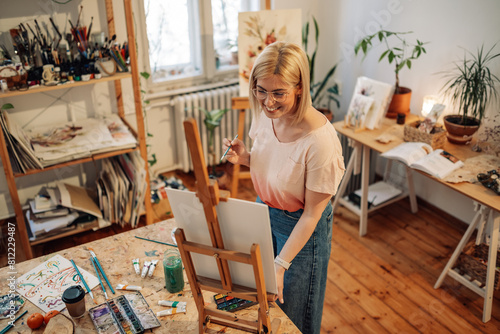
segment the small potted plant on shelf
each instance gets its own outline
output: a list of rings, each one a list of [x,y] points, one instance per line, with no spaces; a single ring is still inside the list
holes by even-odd
[[[372,40],[377,39],[386,46],[379,58],[379,62],[386,58],[390,65],[394,63],[395,69],[395,89],[393,97],[388,109],[386,116],[390,118],[396,118],[399,113],[410,114],[411,88],[400,86],[399,73],[404,67],[411,69],[413,61],[419,58],[426,50],[423,46],[428,42],[422,42],[416,38],[416,43],[409,43],[404,37],[413,32],[393,32],[382,29],[371,35],[366,36],[357,42],[354,49],[356,55],[361,51],[365,56],[373,45]]]
[[[339,87],[337,82],[328,87],[327,85],[334,74],[337,66],[336,64],[326,73],[322,80],[316,82],[314,74],[315,68],[315,63],[318,49],[319,31],[318,23],[314,17],[312,17],[314,25],[314,32],[315,44],[313,53],[311,55],[307,54],[309,42],[309,33],[310,23],[309,21],[304,24],[302,31],[302,42],[308,58],[310,71],[310,92],[313,106],[321,112],[331,121],[333,121],[333,111],[331,107],[331,103],[335,103],[338,109],[340,107],[339,94]],[[327,104],[322,104],[323,100],[326,96],[327,100]]]
[[[471,140],[472,136],[478,129],[484,116],[488,104],[494,99],[498,99],[496,84],[500,83],[500,79],[496,75],[492,73],[489,67],[491,62],[496,58],[500,56],[500,53],[494,53],[495,45],[487,51],[484,50],[484,45],[477,49],[476,53],[465,50],[464,57],[460,61],[456,62],[453,69],[445,73],[448,80],[442,88],[444,95],[450,98],[452,103],[459,109],[457,114],[452,114],[444,116],[444,124],[448,132],[448,140],[453,143],[458,144],[465,144]]]

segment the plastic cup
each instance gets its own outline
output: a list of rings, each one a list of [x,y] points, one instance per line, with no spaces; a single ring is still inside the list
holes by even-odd
[[[184,287],[184,281],[182,261],[179,253],[177,249],[170,249],[166,251],[165,250],[164,255],[163,263],[165,278],[165,287],[170,293],[174,293],[182,291]]]

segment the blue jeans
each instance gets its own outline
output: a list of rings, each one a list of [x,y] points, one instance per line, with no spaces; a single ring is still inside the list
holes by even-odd
[[[327,277],[327,272],[331,249],[333,211],[331,203],[329,202],[322,215],[312,235],[306,244],[293,260],[289,270],[285,271],[284,279],[283,304],[276,302],[284,312],[303,333],[320,333]],[[303,212],[302,208],[294,213],[269,207],[273,243],[275,256],[280,253],[284,245]],[[261,199],[257,197],[257,202],[262,203]]]

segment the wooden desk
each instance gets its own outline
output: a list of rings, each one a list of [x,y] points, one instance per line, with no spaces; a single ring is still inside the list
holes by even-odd
[[[484,298],[483,315],[483,322],[489,321],[491,317],[497,251],[500,222],[500,197],[492,191],[481,185],[467,182],[457,183],[448,183],[420,171],[416,171],[447,187],[472,199],[475,204],[476,214],[434,286],[438,289],[446,276],[450,276]],[[395,120],[385,118],[380,128],[373,130],[368,130],[356,132],[351,128],[346,128],[343,121],[333,123],[336,131],[353,141],[354,150],[346,170],[346,174],[339,187],[339,191],[334,202],[334,210],[340,201],[351,173],[358,174],[362,163],[362,180],[361,188],[362,192],[360,208],[357,213],[360,217],[360,236],[367,234],[367,216],[369,212],[367,205],[368,185],[368,177],[370,166],[370,150],[382,153],[403,143],[403,138],[399,138],[387,144],[379,143],[374,139],[396,124]],[[489,251],[486,283],[484,287],[480,287],[457,273],[452,268],[472,235],[475,229],[478,228],[476,244],[480,244],[482,232],[488,227],[491,240]],[[463,161],[480,154],[472,151],[469,145],[455,145],[446,141],[443,149],[447,151]],[[412,169],[408,168],[411,211],[416,212],[416,200],[412,196]],[[413,122],[418,116],[410,114],[406,122]]]
[[[120,283],[143,286],[142,293],[151,308],[155,313],[166,308],[158,305],[158,300],[175,300],[187,302],[187,313],[160,317],[161,326],[153,330],[154,333],[198,333],[198,312],[187,280],[181,296],[177,293],[171,295],[164,287],[165,283],[162,262],[163,252],[172,247],[135,238],[137,236],[149,239],[172,243],[171,232],[175,225],[175,221],[172,219],[150,225],[64,250],[59,252],[15,264],[18,277],[55,255],[59,254],[67,259],[73,259],[77,265],[91,273],[96,273],[89,260],[89,253],[84,247],[93,248],[114,288]],[[152,278],[142,278],[135,273],[132,264],[133,258],[139,258],[141,265],[147,260],[156,259],[160,260]],[[275,303],[270,303],[270,319],[281,318],[281,333],[300,333],[296,327]],[[44,313],[27,299],[21,311],[28,310],[27,314],[17,321],[11,332],[28,333],[32,332],[25,323],[28,315],[34,312]],[[96,333],[95,328],[87,312],[83,318],[73,320],[75,324],[75,333]],[[10,276],[8,266],[0,269],[0,291],[2,295],[8,293],[7,280]],[[216,333],[220,331],[227,333],[246,333],[232,328],[226,328],[210,323],[208,333]],[[98,303],[103,303],[105,299],[100,286],[96,286],[92,291]],[[237,312],[252,317],[257,316],[256,305]],[[205,302],[213,304],[213,292],[204,291]],[[112,294],[106,285],[108,296],[111,298],[128,292],[115,289],[116,295]],[[87,293],[86,298],[87,310],[95,305]],[[1,319],[0,324],[0,329],[6,327],[9,319]],[[38,330],[32,333],[42,333],[44,326]],[[65,308],[61,313],[70,316]]]

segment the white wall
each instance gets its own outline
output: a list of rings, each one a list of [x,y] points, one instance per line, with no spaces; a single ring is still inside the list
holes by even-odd
[[[409,40],[417,39],[430,43],[426,45],[427,53],[413,63],[412,70],[404,69],[400,72],[400,84],[412,88],[411,112],[419,115],[424,95],[436,95],[445,81],[438,72],[451,67],[452,62],[463,56],[463,47],[474,52],[483,42],[487,48],[499,41],[500,22],[498,18],[500,11],[500,2],[495,0],[468,1],[464,0],[415,1],[407,0],[338,0],[313,2],[318,9],[316,16],[321,27],[320,50],[328,55],[322,63],[322,70],[328,70],[332,59],[340,63],[336,77],[342,85],[341,110],[334,116],[340,121],[348,108],[357,77],[363,75],[385,82],[394,83],[393,67],[385,61],[378,63],[381,48],[374,48],[362,62],[362,56],[355,57],[353,49],[356,42],[367,34],[374,33],[381,25],[385,30],[398,31],[414,31]],[[469,223],[473,215],[472,208],[472,201],[464,196],[451,191],[421,175],[415,175],[415,183],[418,196],[435,205],[454,216]],[[497,76],[500,71],[500,62],[495,63],[495,72]]]

